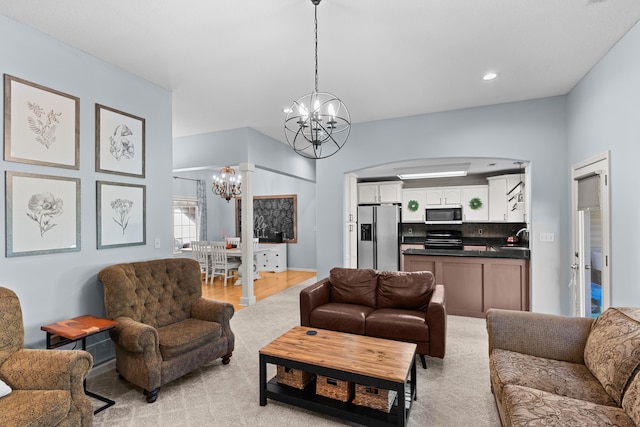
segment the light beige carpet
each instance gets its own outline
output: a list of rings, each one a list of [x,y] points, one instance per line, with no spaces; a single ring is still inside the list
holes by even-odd
[[[258,361],[259,349],[292,327],[299,324],[298,296],[301,289],[316,281],[313,279],[288,289],[235,313],[231,323],[237,340],[230,365],[223,365],[219,359],[161,388],[157,402],[148,405],[140,391],[118,376],[113,370],[91,377],[87,382],[88,389],[116,401],[115,405],[97,414],[94,419],[94,426],[304,426],[336,426],[353,424],[270,400],[265,407],[259,406]],[[418,359],[418,399],[414,402],[408,421],[408,426],[469,427],[500,426],[499,420],[489,382],[486,329],[484,319],[448,316],[447,354],[443,360],[427,357],[428,370],[422,369]],[[268,379],[275,375],[275,368],[269,365]]]

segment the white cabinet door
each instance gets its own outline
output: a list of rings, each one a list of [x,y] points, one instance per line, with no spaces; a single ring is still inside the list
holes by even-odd
[[[507,220],[507,201],[506,197],[507,187],[507,181],[505,177],[488,177],[489,199],[489,221],[504,222]]]
[[[379,195],[379,188],[378,184],[367,183],[365,184],[358,184],[358,203],[361,204],[374,203],[378,203]]]
[[[398,182],[394,182],[392,183],[379,183],[379,203],[402,203],[402,184]]]
[[[282,272],[287,270],[287,243],[282,243],[280,244],[268,244],[270,250],[258,254],[258,271]]]
[[[474,186],[474,187],[463,188],[463,221],[469,222],[480,221],[487,221],[489,218],[489,207],[488,192],[489,194],[488,186]]]
[[[489,186],[489,221],[514,222],[526,222],[526,202],[525,197],[524,184],[517,185],[520,183],[521,174],[512,174],[488,178]]]
[[[402,192],[402,223],[411,223],[424,222],[426,199],[426,189],[404,189]],[[412,202],[410,206],[416,210],[409,209],[409,202]],[[415,207],[417,203],[417,209]]]
[[[462,192],[461,188],[457,187],[445,187],[441,188],[430,188],[426,190],[427,205],[457,205],[461,204],[462,200]]]

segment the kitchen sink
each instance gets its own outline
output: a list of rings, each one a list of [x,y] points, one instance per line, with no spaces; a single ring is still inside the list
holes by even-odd
[[[528,247],[520,246],[499,246],[499,250],[509,250],[524,251],[528,251],[529,249]]]

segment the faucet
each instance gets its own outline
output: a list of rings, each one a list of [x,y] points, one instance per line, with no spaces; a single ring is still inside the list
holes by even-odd
[[[516,232],[515,236],[518,237],[519,237],[520,234],[525,231],[528,233],[529,231],[527,227],[524,227],[522,228]]]

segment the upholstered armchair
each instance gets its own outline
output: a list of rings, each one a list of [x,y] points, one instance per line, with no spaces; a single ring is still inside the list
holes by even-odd
[[[234,336],[229,322],[234,313],[233,304],[202,298],[201,270],[197,261],[187,258],[164,259],[113,265],[105,268],[97,276],[104,286],[104,298],[107,317],[117,321],[119,325],[109,331],[116,352],[116,368],[120,375],[133,384],[142,388],[147,402],[152,403],[156,401],[160,387],[220,357],[223,364],[228,364],[234,348]]]
[[[0,398],[0,425],[7,426],[91,426],[93,419],[93,406],[90,399],[85,395],[83,382],[94,362],[90,353],[80,350],[60,350],[24,349],[24,328],[21,307],[17,294],[6,288],[0,286],[0,380],[8,386],[2,388],[10,393]]]

